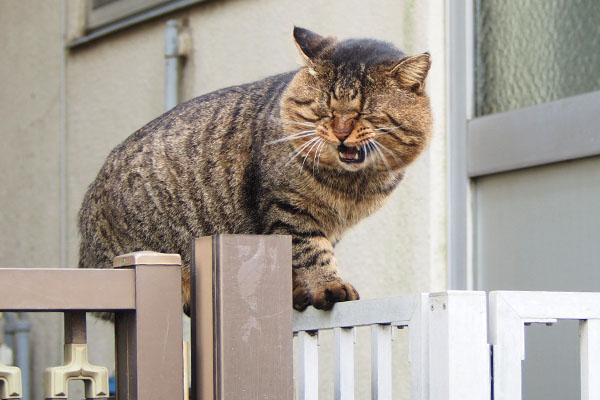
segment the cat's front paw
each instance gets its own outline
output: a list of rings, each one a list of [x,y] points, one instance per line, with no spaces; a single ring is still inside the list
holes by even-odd
[[[312,305],[318,309],[328,310],[332,308],[335,303],[339,302],[357,300],[359,299],[359,295],[355,288],[349,283],[342,280],[331,282],[324,286],[319,288],[312,296]]]
[[[293,294],[294,309],[301,311],[305,309],[308,305],[313,305],[316,309],[328,310],[332,308],[335,303],[339,302],[357,300],[359,299],[359,295],[355,288],[349,283],[341,279],[322,283],[314,284],[310,286],[299,283],[294,285]]]

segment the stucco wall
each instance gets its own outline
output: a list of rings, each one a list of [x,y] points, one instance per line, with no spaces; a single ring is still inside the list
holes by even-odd
[[[61,13],[60,3],[29,1],[0,2],[0,47],[2,54],[0,65],[0,130],[2,137],[2,154],[0,162],[0,267],[60,267],[60,171],[61,89],[60,80],[62,60]],[[40,344],[31,355],[34,376],[40,377],[44,367],[55,365],[61,354],[62,323],[59,315],[40,313],[30,315],[33,325],[32,342]],[[42,395],[39,391],[34,393],[39,399]],[[26,282],[14,283],[25,287]]]
[[[28,3],[0,3],[3,48],[9,48],[15,59],[0,65],[2,85],[9,85],[3,96],[15,97],[15,102],[4,99],[1,111],[4,140],[9,142],[11,153],[0,161],[5,173],[2,177],[0,227],[1,266],[60,264],[59,222],[61,206],[66,210],[67,232],[65,265],[77,266],[78,235],[75,220],[86,187],[94,178],[108,152],[135,130],[162,113],[164,106],[164,30],[166,19],[177,18],[185,22],[191,35],[193,48],[182,70],[182,101],[224,86],[242,83],[298,67],[299,58],[291,38],[292,27],[296,25],[339,37],[372,37],[391,41],[408,53],[430,51],[434,63],[427,82],[436,118],[434,139],[429,150],[407,173],[405,181],[381,211],[355,228],[337,247],[342,274],[356,286],[363,298],[370,298],[444,289],[446,284],[445,238],[446,196],[444,117],[444,7],[441,1],[394,0],[366,1],[350,0],[321,1],[241,0],[221,0],[207,2],[99,39],[71,50],[66,57],[66,97],[62,107],[66,117],[63,132],[61,128],[60,74],[61,56],[60,45],[61,17],[60,8],[36,2],[37,9],[44,7],[48,12],[33,12]],[[91,351],[95,362],[108,362],[112,355],[111,327],[102,323],[92,323],[89,340],[97,343]],[[71,37],[81,30],[84,0],[66,1],[67,30]],[[60,203],[60,133],[66,134],[66,202]],[[368,363],[368,346],[359,350],[359,364]],[[405,353],[398,349],[398,368],[407,369]],[[400,382],[395,389],[400,398],[406,398],[406,390]],[[19,20],[37,28],[25,33]],[[366,398],[366,387],[361,389],[356,398]],[[331,369],[325,356],[321,370]],[[325,379],[324,390],[329,390],[330,380]],[[46,351],[36,342],[36,352]],[[14,33],[31,35],[28,40]],[[362,368],[357,368],[358,375],[365,374]]]

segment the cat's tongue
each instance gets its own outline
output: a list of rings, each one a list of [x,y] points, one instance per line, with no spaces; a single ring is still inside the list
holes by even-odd
[[[353,159],[357,158],[358,154],[358,149],[356,148],[350,147],[346,147],[340,151],[340,155],[341,154],[343,158],[348,159]]]

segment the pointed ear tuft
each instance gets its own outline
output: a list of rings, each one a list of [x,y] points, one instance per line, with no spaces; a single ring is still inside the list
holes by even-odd
[[[307,62],[313,61],[325,50],[335,43],[335,39],[330,37],[323,37],[309,30],[298,27],[294,27],[293,36],[295,42],[301,54]]]
[[[398,81],[401,86],[414,92],[419,93],[423,91],[425,87],[425,80],[431,65],[431,58],[428,52],[422,54],[410,57],[404,59],[389,72],[398,80]]]

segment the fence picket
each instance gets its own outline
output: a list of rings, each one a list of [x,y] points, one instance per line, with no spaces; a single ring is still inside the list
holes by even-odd
[[[493,391],[494,399],[501,400],[521,400],[522,383],[521,362],[524,358],[524,326],[520,317],[506,300],[502,292],[493,292],[489,294],[490,326],[489,336],[493,351]]]
[[[409,358],[411,374],[411,400],[429,400],[429,332],[428,328],[429,322],[429,293],[421,294],[416,306],[415,311],[408,325],[409,333]]]
[[[490,398],[490,365],[489,347],[487,341],[486,297],[484,292],[470,291],[449,291],[447,292],[430,294],[429,331],[429,382],[430,390],[429,394],[431,400],[478,400]]]
[[[371,396],[373,400],[392,399],[392,375],[391,352],[391,325],[376,324],[371,326],[371,364]]]
[[[318,380],[319,376],[318,371],[318,333],[311,333],[304,331],[298,332],[299,350],[299,369],[300,367],[299,377],[300,400],[318,400]]]
[[[335,377],[334,388],[335,400],[354,400],[354,346],[355,328],[334,328],[334,349]]]
[[[597,378],[597,375],[600,370],[600,319],[589,319],[580,323],[581,375],[581,399],[585,400],[600,399],[600,382]]]

